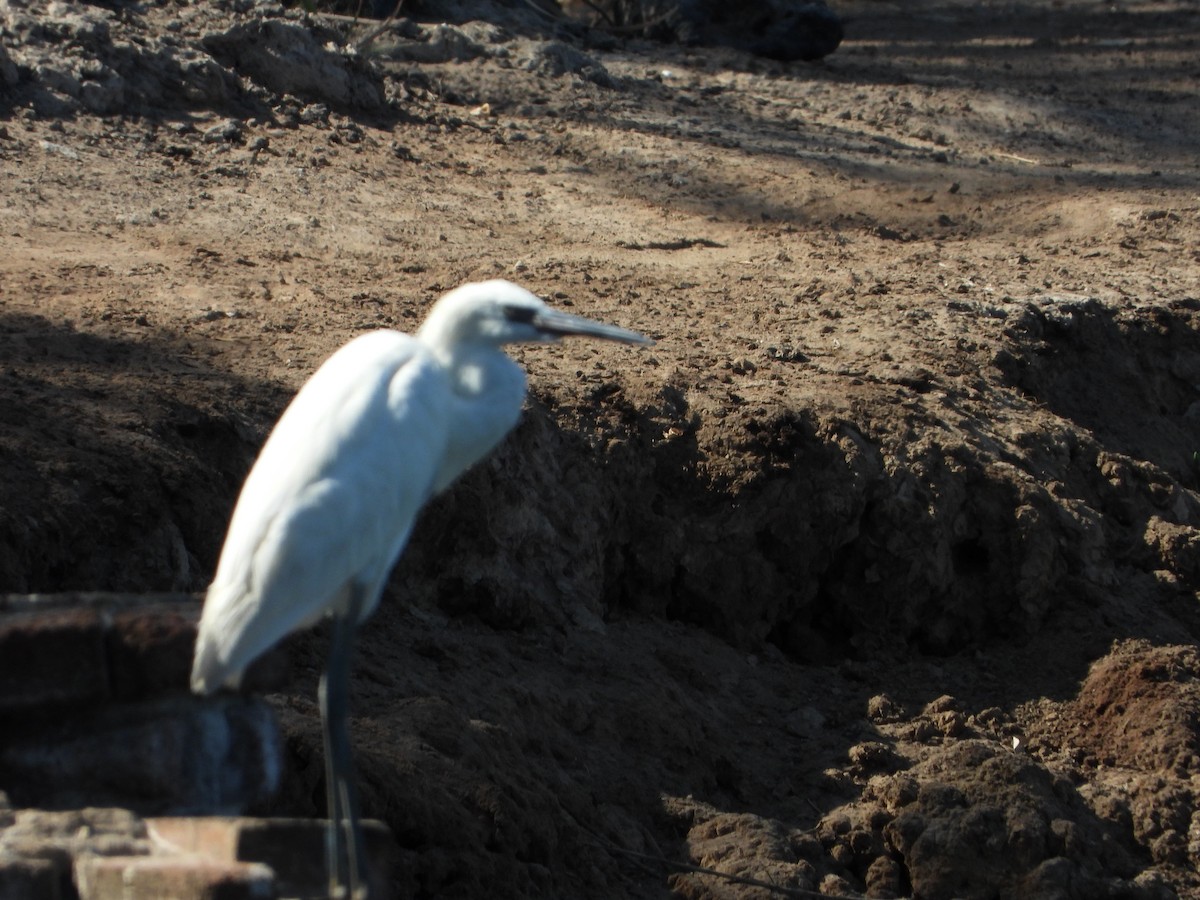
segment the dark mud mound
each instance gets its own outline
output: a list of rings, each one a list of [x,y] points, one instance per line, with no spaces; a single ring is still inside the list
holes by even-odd
[[[195,369],[159,343],[113,339],[57,326],[37,316],[0,315],[0,346],[5,364],[0,374],[0,459],[0,483],[8,500],[0,510],[0,578],[9,592],[55,591],[83,587],[99,590],[199,590],[205,585],[227,521],[232,497],[252,459],[262,433],[246,421],[223,412],[222,399],[246,389],[239,378]],[[185,399],[178,388],[198,377],[207,381],[210,397]]]
[[[1050,358],[1043,331],[1030,338],[1027,323],[997,362],[1005,373],[1020,367],[1018,392],[1074,398],[1075,428],[1012,429],[1006,421],[974,420],[956,443],[942,426],[903,446],[841,417],[779,409],[736,409],[716,419],[673,388],[642,400],[615,383],[583,404],[535,401],[509,443],[427,511],[405,560],[406,594],[416,602],[512,629],[532,624],[589,625],[628,612],[695,623],[747,648],[771,642],[800,660],[823,661],[911,646],[942,653],[997,637],[1032,635],[1065,600],[1089,603],[1095,592],[1135,573],[1170,579],[1181,591],[1196,578],[1199,508],[1187,483],[1195,476],[1186,450],[1197,436],[1181,373],[1200,347],[1190,312],[1145,328],[1103,330],[1054,352],[1083,348],[1095,359]],[[11,586],[48,591],[76,587],[85,575],[96,588],[198,588],[212,562],[240,479],[271,419],[240,423],[209,404],[189,406],[133,373],[173,368],[149,349],[36,328],[39,322],[13,319],[4,338],[10,361],[6,398],[11,479],[51,490],[68,473],[77,490],[41,501],[56,515],[30,520],[9,514],[5,561]],[[1122,408],[1152,410],[1145,420],[1103,420],[1095,405],[1122,392]],[[136,478],[131,443],[162,459],[154,480]],[[1098,368],[1101,357],[1132,360],[1150,373],[1141,380],[1114,367]],[[141,548],[133,559],[127,545],[130,523],[138,524]],[[68,392],[52,388],[70,366],[77,384]],[[154,415],[148,427],[134,423],[131,404]],[[1082,371],[1095,372],[1077,392],[1064,387]],[[32,440],[49,425],[58,430],[50,442]]]
[[[202,5],[184,5],[161,27],[152,26],[147,18],[125,8],[83,4],[51,5],[35,1],[8,4],[0,15],[8,49],[0,60],[0,82],[7,86],[5,101],[32,107],[40,115],[60,117],[79,113],[148,115],[219,109],[228,111],[269,110],[287,95],[303,103],[323,102],[337,109],[380,110],[384,104],[383,76],[345,49],[341,37],[334,31],[273,6],[239,16],[229,7],[225,13]]]
[[[895,444],[893,434],[913,434],[919,418],[896,431],[887,420],[867,425],[812,412],[739,408],[710,416],[703,399],[671,388],[638,402],[614,385],[586,407],[535,406],[503,451],[428,515],[409,555],[414,571],[433,571],[435,558],[451,554],[466,566],[439,579],[433,593],[453,611],[473,611],[493,624],[604,619],[623,609],[695,623],[748,648],[770,641],[798,659],[814,661],[894,651],[899,642],[937,653],[954,652],[967,644],[1034,634],[1065,602],[1092,604],[1097,593],[1132,575],[1162,573],[1183,588],[1195,582],[1199,507],[1192,491],[1196,470],[1188,451],[1200,442],[1187,373],[1200,347],[1194,314],[1189,309],[1118,323],[1094,304],[1054,313],[1072,324],[1055,326],[1042,311],[1026,312],[1013,326],[995,364],[1015,385],[998,399],[1011,407],[1043,404],[1058,415],[1035,426],[977,414],[951,392],[946,417],[929,419],[913,442]],[[1130,415],[1105,416],[1103,401]],[[544,598],[571,597],[566,605]]]
[[[1087,774],[1089,805],[1107,818],[1125,823],[1157,863],[1194,868],[1200,860],[1193,838],[1196,803],[1195,776],[1200,767],[1200,659],[1194,646],[1155,647],[1144,641],[1125,641],[1092,667],[1076,699],[1062,707],[1058,715],[1046,719],[1034,737],[1035,747],[1055,761],[1065,758]]]
[[[778,60],[817,60],[835,52],[844,35],[841,19],[823,2],[797,2],[793,0],[756,0],[735,4],[711,0],[603,0],[588,6],[601,12],[604,20],[621,32],[636,31],[652,38],[694,44],[731,47]]]

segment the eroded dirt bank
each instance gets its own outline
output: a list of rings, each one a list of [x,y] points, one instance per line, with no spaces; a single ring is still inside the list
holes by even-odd
[[[413,25],[376,41],[370,61],[337,51],[353,26],[265,5],[50,6],[34,1],[1,6],[0,236],[0,573],[8,591],[201,589],[212,571],[239,482],[286,399],[331,350],[368,327],[413,328],[439,293],[467,279],[507,276],[574,310],[653,334],[653,350],[572,345],[516,351],[532,375],[525,422],[502,450],[429,509],[357,656],[354,724],[367,813],[388,821],[404,853],[400,889],[405,896],[753,897],[765,889],[667,869],[651,857],[706,866],[791,888],[882,897],[1196,897],[1200,542],[1200,282],[1195,9],[1185,4],[838,4],[847,42],[819,66],[763,61],[731,50],[667,47],[554,24],[526,9],[492,10],[492,21]],[[294,679],[273,701],[289,738],[290,774],[275,812],[317,814],[323,795],[314,689],[325,638],[314,633],[293,642]]]

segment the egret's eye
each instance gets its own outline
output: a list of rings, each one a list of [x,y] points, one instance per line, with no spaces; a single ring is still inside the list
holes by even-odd
[[[537,310],[532,307],[521,305],[503,306],[503,314],[508,321],[521,324],[531,324],[536,316]]]

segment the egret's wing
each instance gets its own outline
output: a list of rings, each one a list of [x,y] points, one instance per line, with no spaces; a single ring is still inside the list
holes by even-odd
[[[420,507],[429,496],[446,440],[449,397],[443,370],[423,350],[416,340],[395,332],[375,332],[352,341],[331,357],[302,388],[273,431],[248,476],[234,512],[214,581],[205,600],[192,683],[197,690],[211,690],[228,681],[236,681],[247,664],[287,633],[312,622],[341,602],[346,585],[355,580],[368,589],[381,582],[403,547]]]

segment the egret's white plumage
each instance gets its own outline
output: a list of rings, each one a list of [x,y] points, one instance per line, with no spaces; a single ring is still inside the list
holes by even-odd
[[[233,515],[214,581],[208,591],[194,660],[193,689],[205,693],[225,684],[236,686],[247,665],[287,633],[311,624],[333,609],[350,578],[372,587],[384,576],[402,547],[417,511],[432,492],[451,426],[455,398],[439,364],[417,339],[396,332],[380,331],[361,336],[337,351],[306,384],[278,422],[245,483]]]
[[[421,506],[492,449],[517,423],[526,388],[525,372],[499,349],[506,343],[553,341],[564,335],[577,334],[632,343],[650,343],[639,334],[552,310],[532,294],[504,280],[462,286],[439,300],[416,336],[383,330],[358,337],[332,355],[301,389],[272,432],[243,486],[201,618],[192,675],[192,689],[203,694],[238,684],[248,664],[287,634],[331,614],[335,620],[335,649],[349,639],[354,627],[375,609],[386,577],[403,549]],[[344,709],[326,708],[324,678],[322,694],[332,822],[355,819],[351,785],[335,757]],[[344,691],[347,647],[332,655],[328,675]],[[348,878],[351,895],[362,872],[352,829]],[[331,849],[331,878],[340,886],[343,860]]]

